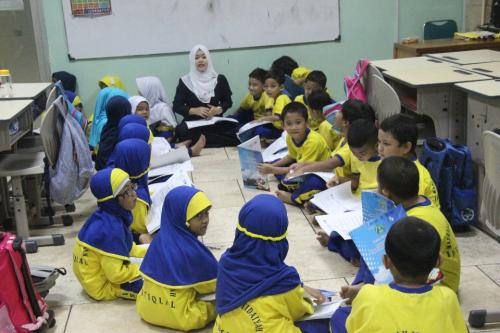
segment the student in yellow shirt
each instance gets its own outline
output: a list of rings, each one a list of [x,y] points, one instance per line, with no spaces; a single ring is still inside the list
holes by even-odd
[[[291,100],[287,95],[283,93],[284,73],[277,69],[272,69],[267,72],[265,78],[264,89],[269,98],[268,103],[266,106],[266,115],[258,119],[261,121],[271,121],[272,124],[261,125],[255,128],[255,134],[265,139],[276,139],[281,135],[283,127],[282,126],[281,115],[285,106],[291,102]]]
[[[303,298],[308,294],[316,299],[319,304],[325,301],[324,296],[317,290],[303,285],[296,269],[284,263],[288,250],[287,233],[288,221],[286,209],[279,199],[271,195],[263,194],[257,196],[245,204],[240,211],[233,245],[221,256],[218,269],[216,295],[216,307],[218,315],[213,329],[213,333],[274,332],[298,333],[303,332],[328,332],[328,323],[323,321],[303,324],[293,323],[302,317],[315,311],[311,301]]]
[[[141,244],[150,243],[152,239],[146,227],[147,218],[151,203],[151,199],[148,184],[148,172],[150,168],[151,152],[150,146],[142,140],[138,139],[127,139],[118,143],[114,152],[114,166],[123,170],[128,173],[132,182],[137,185],[137,201],[132,213],[133,217],[133,221],[130,227],[134,237],[135,242]]]
[[[146,249],[135,245],[132,234],[129,229],[133,218],[131,212],[135,206],[137,198],[136,191],[136,185],[129,181],[129,174],[118,168],[107,168],[99,171],[92,177],[90,186],[92,193],[97,199],[98,208],[88,219],[78,233],[73,251],[73,272],[87,294],[95,300],[111,300],[118,297],[130,299],[135,299],[137,292],[142,288],[138,265],[130,263],[130,257],[144,257]]]
[[[282,114],[284,127],[287,133],[286,140],[288,151],[288,155],[271,164],[263,163],[258,166],[258,170],[263,174],[268,174],[273,173],[280,181],[290,170],[289,165],[296,162],[319,161],[327,159],[331,154],[326,143],[321,135],[314,131],[310,130],[307,126],[308,113],[306,107],[302,104],[297,102],[293,102],[285,106]],[[302,204],[303,200],[308,200],[316,191],[299,192],[295,191],[299,186],[288,186],[279,186],[280,190],[275,193],[283,202],[291,204]]]
[[[401,156],[411,159],[417,167],[419,172],[419,194],[425,196],[430,199],[432,203],[435,207],[440,208],[438,193],[435,184],[430,175],[429,171],[418,161],[415,150],[418,136],[418,129],[414,120],[409,116],[402,114],[396,114],[382,121],[378,133],[378,151],[382,159],[391,156]]]
[[[303,87],[307,77],[311,72],[309,68],[301,66],[300,66],[292,70],[291,77],[291,78],[296,86]]]
[[[233,116],[237,120],[241,126],[251,121],[258,120],[266,115],[266,107],[270,102],[270,98],[264,91],[264,86],[266,74],[265,70],[261,68],[256,68],[249,74],[248,87],[248,92],[240,103],[240,106]]]
[[[151,244],[140,268],[141,274],[144,278],[144,284],[137,297],[136,308],[142,319],[152,324],[178,330],[187,331],[202,328],[215,319],[215,302],[197,300],[200,294],[209,294],[215,292],[217,272],[217,262],[214,256],[204,244],[198,240],[199,236],[205,235],[209,224],[209,211],[212,204],[204,193],[192,187],[180,186],[169,192],[165,198],[162,213],[160,230]]]
[[[329,147],[332,151],[338,146],[341,139],[341,135],[335,131],[332,124],[326,120],[323,114],[323,108],[331,103],[331,99],[329,95],[325,91],[319,90],[321,91],[315,91],[310,94],[308,98],[309,114],[311,118],[316,119],[319,124],[316,128],[311,127],[311,122],[309,122],[310,128],[318,132],[325,140]]]
[[[385,243],[386,254],[383,259],[385,267],[390,270],[394,278],[394,282],[388,285],[364,285],[352,303],[352,311],[347,320],[346,324],[347,332],[351,333],[404,332],[420,332],[433,333],[450,332],[463,333],[468,332],[456,294],[448,288],[441,286],[434,286],[426,284],[428,276],[433,268],[439,266],[441,242],[439,234],[430,224],[416,217],[405,217],[392,226],[387,236]]]
[[[404,157],[392,156],[384,159],[381,163],[378,169],[378,174],[379,192],[395,202],[397,204],[401,204],[405,208],[407,215],[419,218],[431,224],[437,231],[441,240],[440,255],[440,269],[444,276],[440,283],[442,285],[449,288],[455,292],[458,290],[460,278],[460,254],[454,234],[447,220],[438,208],[432,205],[430,200],[424,197],[419,195],[419,173],[418,169],[414,163]],[[341,288],[341,297],[353,300],[356,296],[361,288],[365,284],[372,284],[376,281],[363,260],[361,260],[359,269],[354,280],[350,286],[345,286]],[[333,317],[333,321],[344,321],[350,311],[351,308],[345,307],[338,310]]]

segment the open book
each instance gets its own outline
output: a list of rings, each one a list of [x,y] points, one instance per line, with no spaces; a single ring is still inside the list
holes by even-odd
[[[351,190],[351,182],[349,181],[323,191],[316,194],[313,197],[310,202],[323,211],[328,214],[337,214],[349,211],[357,210],[361,210],[361,200],[354,195]]]
[[[293,172],[290,172],[287,176],[284,181],[286,183],[300,183],[305,181],[309,175],[315,175],[322,179],[327,183],[335,174],[332,172],[306,172],[302,174],[295,176],[294,176]]]
[[[259,136],[256,136],[251,139],[237,146],[238,150],[243,181],[245,187],[269,191],[270,189],[269,182],[266,175],[263,175],[258,171],[257,166],[263,162],[262,150]]]
[[[162,210],[164,201],[166,196],[173,188],[184,185],[188,186],[192,186],[191,180],[186,172],[179,170],[172,175],[167,181],[160,183],[149,185],[149,187],[151,194],[151,198],[152,202],[149,210],[147,223],[146,227],[149,233],[151,234],[156,231],[160,228]]]
[[[286,133],[284,132],[283,131],[283,135],[278,138],[270,145],[263,151],[262,156],[263,154],[263,159],[265,163],[271,163],[280,159],[284,157],[288,154],[288,149],[285,138]]]
[[[213,117],[209,119],[194,120],[192,121],[186,121],[187,128],[190,129],[200,127],[213,125],[218,122],[229,122],[238,123],[237,119],[232,118],[220,117]]]
[[[254,136],[255,136],[255,128],[262,125],[268,124],[272,123],[269,121],[258,121],[254,122],[250,122],[246,124],[241,127],[237,134],[237,136],[241,142],[244,142],[250,139]]]
[[[339,294],[335,292],[321,289],[321,293],[326,297],[326,301],[320,305],[316,305],[311,297],[306,297],[310,300],[314,307],[314,313],[306,315],[297,321],[304,321],[322,319],[330,319],[334,313],[342,303],[343,301]]]

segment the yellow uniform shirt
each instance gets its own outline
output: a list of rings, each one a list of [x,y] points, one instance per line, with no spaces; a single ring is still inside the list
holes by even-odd
[[[304,95],[299,95],[295,97],[294,101],[297,102],[301,103],[306,106],[308,113],[308,127],[317,132],[319,128],[321,123],[323,122],[324,118],[317,118],[306,103],[305,104],[305,99]],[[333,149],[333,147],[330,148]]]
[[[252,110],[254,115],[254,119],[256,120],[266,115],[266,107],[271,99],[266,93],[262,93],[259,99],[256,100],[250,93],[247,93],[243,99],[240,104],[240,108],[244,110]]]
[[[442,284],[450,288],[456,292],[458,289],[460,281],[460,256],[455,236],[451,227],[446,218],[439,209],[431,204],[430,200],[426,200],[426,202],[410,207],[406,212],[408,216],[413,216],[421,219],[431,224],[435,228],[439,235],[441,240],[441,246],[440,250],[441,262],[440,269],[444,276],[444,277],[441,283]]]
[[[285,94],[280,94],[272,104],[269,101],[266,109],[272,109],[272,115],[274,115],[280,117],[284,108],[287,104],[291,103],[291,99]],[[273,122],[273,126],[278,129],[282,129],[282,120]],[[270,101],[274,101],[271,98]]]
[[[307,314],[311,314],[314,310],[312,304],[304,298],[304,290],[300,285],[295,288],[287,292],[281,294],[259,297],[252,300],[240,307],[217,317],[213,330],[214,333],[229,333],[272,332],[301,333],[300,329],[294,325],[294,322]]]
[[[334,131],[332,124],[331,124],[326,120],[325,120],[320,123],[318,128],[317,131],[325,140],[329,148],[329,149],[333,151],[339,144],[340,141],[342,137]]]
[[[339,159],[343,162],[343,166],[335,168],[334,173],[339,177],[351,177],[352,172],[351,171],[351,152],[347,140],[343,137],[341,137],[336,149],[332,153],[331,157],[335,157]]]
[[[147,322],[155,325],[185,331],[203,328],[216,318],[215,302],[197,301],[198,294],[207,294],[215,292],[216,280],[200,283],[196,285],[176,288],[163,284],[144,276],[144,284],[141,290],[137,296],[136,309],[140,317]]]
[[[366,161],[361,161],[357,158],[351,153],[351,168],[352,174],[359,174],[359,185],[356,191],[357,194],[360,194],[362,190],[377,189],[378,185],[377,178],[377,171],[378,167],[381,162],[380,157],[373,157]]]
[[[132,209],[133,221],[131,225],[130,228],[133,232],[140,234],[147,234],[148,232],[146,225],[149,207],[148,206],[145,202],[138,198],[135,206],[133,210]]]
[[[394,333],[398,332],[441,333],[447,332],[460,333],[466,333],[467,329],[457,298],[456,294],[448,288],[440,286],[429,287],[420,293],[398,290],[388,285],[381,285],[377,286],[366,284],[355,298],[352,305],[352,311],[347,320],[346,325],[348,333]]]
[[[129,259],[115,254],[108,253],[81,242],[77,238],[73,251],[73,272],[88,295],[94,299],[99,300],[111,300],[119,297],[131,299],[135,299],[136,295],[133,292],[122,290],[120,285],[140,278],[139,269],[139,265],[130,263]],[[146,248],[138,246],[134,243],[130,252],[130,257],[134,257],[143,258],[146,252]]]
[[[309,162],[322,161],[328,159],[330,155],[329,149],[325,141],[321,135],[314,131],[307,129],[308,133],[304,142],[299,146],[294,143],[292,138],[288,134],[286,137],[286,141],[288,149],[288,155],[292,158],[297,162]]]
[[[419,195],[423,195],[431,200],[432,204],[438,208],[440,208],[439,198],[436,186],[429,172],[425,166],[423,166],[416,158],[415,163],[417,167],[419,174]]]

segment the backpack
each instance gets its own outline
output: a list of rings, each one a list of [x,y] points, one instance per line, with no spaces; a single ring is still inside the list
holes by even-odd
[[[452,227],[463,227],[476,223],[478,215],[476,198],[477,196],[474,177],[473,164],[470,151],[468,147],[463,145],[453,145],[448,139],[430,138],[424,142],[424,147],[423,152],[420,158],[421,162],[428,170],[437,187],[441,206],[441,210],[448,220]]]
[[[55,323],[54,315],[38,292],[34,289],[23,243],[22,238],[9,233],[0,233],[0,278],[1,282],[0,295],[0,332],[13,333],[39,332],[46,327],[53,327]]]
[[[364,73],[368,67],[370,63],[367,59],[360,59],[357,63],[355,72],[353,76],[344,76],[344,89],[347,99],[357,99],[365,103],[367,102],[367,98],[365,90],[361,80]]]

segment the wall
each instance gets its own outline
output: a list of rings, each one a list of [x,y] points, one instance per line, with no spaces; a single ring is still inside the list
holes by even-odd
[[[226,75],[233,91],[233,99],[236,105],[246,92],[247,74],[255,67],[269,67],[274,59],[285,54],[292,56],[299,64],[324,71],[328,78],[328,87],[336,99],[343,98],[342,77],[352,73],[357,60],[361,58],[378,59],[391,58],[396,29],[396,1],[392,0],[369,1],[365,0],[340,0],[340,25],[341,42],[336,42],[218,51],[212,54],[216,70]],[[160,77],[170,98],[173,98],[179,77],[189,70],[187,53],[163,55],[127,57],[106,59],[84,60],[70,62],[67,57],[67,49],[61,0],[43,0],[44,12],[49,48],[51,71],[66,70],[78,76],[78,88],[86,109],[86,113],[92,112],[98,90],[97,82],[103,74],[115,74],[121,76],[130,94],[136,94],[135,78],[144,75],[155,75]],[[433,3],[429,0],[414,1],[408,0],[400,0],[400,37],[420,35],[423,23],[427,20],[446,17],[455,19],[461,28],[463,0],[443,0]],[[103,31],[103,38],[114,38]],[[129,41],[138,45],[141,41]]]

